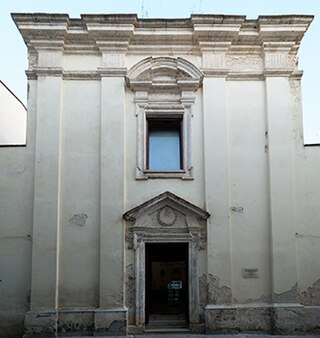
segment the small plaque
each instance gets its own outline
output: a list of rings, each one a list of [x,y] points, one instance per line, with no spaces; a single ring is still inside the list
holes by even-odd
[[[258,278],[258,268],[243,268],[242,270],[242,274],[243,278]]]
[[[170,289],[182,289],[182,281],[172,281],[168,283],[167,288]]]

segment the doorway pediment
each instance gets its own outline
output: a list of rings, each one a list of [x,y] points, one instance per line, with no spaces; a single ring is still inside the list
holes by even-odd
[[[168,191],[167,191],[126,212],[123,216],[126,220],[133,222],[128,228],[126,238],[129,243],[129,248],[132,248],[134,239],[139,242],[143,238],[148,238],[151,240],[161,237],[170,241],[178,240],[183,235],[191,236],[199,242],[199,249],[203,247],[203,243],[206,239],[206,226],[201,222],[207,219],[210,215],[208,212],[202,209],[180,197]]]

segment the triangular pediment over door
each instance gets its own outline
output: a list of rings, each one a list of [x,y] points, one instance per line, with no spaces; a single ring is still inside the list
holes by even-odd
[[[182,235],[188,234],[193,240],[197,242],[198,248],[202,249],[205,244],[207,231],[205,221],[210,215],[207,211],[168,191],[159,195],[128,211],[123,215],[125,219],[133,222],[131,226],[127,229],[127,234],[126,239],[134,245],[134,238],[137,237],[136,240],[140,241],[142,237],[156,237],[160,236],[165,238],[170,241],[173,241]]]

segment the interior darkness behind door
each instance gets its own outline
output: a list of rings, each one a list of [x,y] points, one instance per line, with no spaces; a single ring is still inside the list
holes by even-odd
[[[161,322],[188,322],[188,243],[146,243],[146,292],[146,323],[163,321]]]

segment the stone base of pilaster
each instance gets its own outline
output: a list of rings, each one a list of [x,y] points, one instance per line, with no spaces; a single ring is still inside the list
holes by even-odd
[[[128,324],[127,315],[127,308],[117,308],[115,309],[98,309],[95,311],[94,328],[94,336],[120,335],[127,335],[127,322]]]
[[[46,338],[69,335],[68,336],[88,335],[90,336],[127,335],[127,308],[116,308],[114,309],[78,309],[66,310],[62,309],[55,311],[28,312],[25,317],[25,331],[24,338],[37,338],[46,337]]]
[[[58,316],[57,312],[53,310],[52,311],[31,311],[27,312],[25,316],[25,320],[24,324],[25,328],[24,338],[30,338],[35,337],[40,338],[45,337],[47,338],[56,337],[57,332],[58,328]]]
[[[24,331],[24,324],[25,312],[5,310],[6,311],[0,311],[0,337],[10,337],[14,336],[18,337],[22,336],[22,335]]]
[[[290,334],[312,332],[320,332],[320,306],[304,306],[298,303],[278,303],[276,304],[243,304],[221,305],[207,305],[205,309],[206,327],[206,333],[226,333],[249,332],[262,332],[280,334]]]

